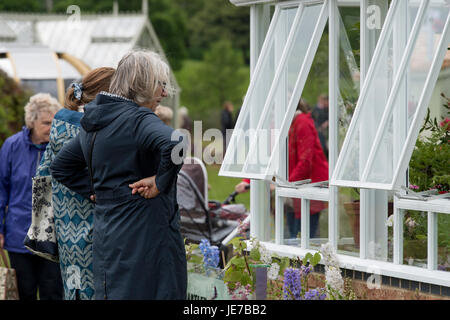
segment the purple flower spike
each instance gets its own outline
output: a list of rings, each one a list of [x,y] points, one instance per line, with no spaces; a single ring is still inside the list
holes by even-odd
[[[284,272],[283,295],[284,300],[301,300],[301,273],[300,269],[286,268]]]

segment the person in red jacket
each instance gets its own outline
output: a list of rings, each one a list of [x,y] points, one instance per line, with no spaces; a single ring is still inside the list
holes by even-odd
[[[323,150],[311,115],[309,106],[304,100],[300,100],[297,107],[297,111],[289,131],[289,181],[293,182],[307,179],[311,179],[311,183],[319,182],[328,180],[328,163]],[[293,207],[286,206],[287,223],[290,237],[296,237],[300,230],[301,212],[300,199],[293,199]],[[310,200],[310,238],[315,237],[318,227],[319,217],[320,213],[327,205],[323,202]],[[241,193],[247,191],[246,186],[250,184],[249,179],[244,179],[235,187],[235,191]]]
[[[293,182],[307,179],[311,179],[311,183],[319,182],[328,180],[328,163],[321,145],[308,104],[304,101],[300,100],[297,108],[297,112],[291,125],[289,132],[289,181]],[[295,237],[300,230],[300,217],[301,219],[300,199],[293,199],[293,208],[287,212],[287,221],[291,237]],[[315,237],[318,227],[320,213],[326,206],[325,202],[310,200],[310,238]]]

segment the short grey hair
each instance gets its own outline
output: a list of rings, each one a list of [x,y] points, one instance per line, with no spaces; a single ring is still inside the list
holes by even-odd
[[[174,91],[170,83],[170,69],[167,63],[156,52],[144,50],[136,50],[128,53],[121,59],[111,80],[110,89],[110,93],[122,96],[132,100],[141,105],[148,103],[153,99],[159,84],[165,84],[165,89],[170,96]]]
[[[47,93],[39,93],[30,97],[29,101],[24,108],[25,112],[25,122],[28,128],[33,128],[33,122],[37,120],[42,112],[46,112],[54,114],[59,111],[62,107],[56,99]]]

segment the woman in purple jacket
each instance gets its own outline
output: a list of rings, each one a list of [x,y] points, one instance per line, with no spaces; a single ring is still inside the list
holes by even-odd
[[[40,299],[62,299],[62,282],[58,264],[33,254],[24,247],[23,243],[31,222],[32,200],[32,180],[48,142],[52,120],[55,114],[61,107],[57,101],[48,94],[39,93],[31,97],[29,102],[25,107],[25,121],[26,125],[21,131],[6,139],[0,150],[0,250],[7,249],[12,267],[16,270],[20,300],[36,300],[38,287]]]

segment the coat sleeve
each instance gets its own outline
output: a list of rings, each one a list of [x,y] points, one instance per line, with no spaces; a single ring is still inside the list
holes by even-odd
[[[50,172],[54,179],[66,186],[66,187],[88,199],[92,193],[91,188],[91,183],[87,168],[87,165],[81,148],[80,139],[80,135],[79,135],[73,139],[62,148],[57,155],[50,166]]]
[[[136,135],[137,143],[144,152],[154,153],[159,152],[161,159],[156,175],[155,181],[159,192],[166,193],[174,182],[182,166],[187,148],[187,138],[181,133],[167,126],[161,121],[149,114],[141,118],[136,128]]]
[[[307,179],[311,178],[312,169],[314,154],[314,144],[315,138],[314,133],[310,127],[306,124],[298,121],[292,138],[296,140],[289,145],[296,148],[296,156],[295,161],[294,168],[289,178],[290,181],[298,181]]]
[[[11,173],[11,163],[10,156],[11,150],[11,145],[7,139],[0,150],[0,234],[4,234],[4,224],[3,222],[6,216],[5,211],[7,206],[9,202],[10,189]]]

